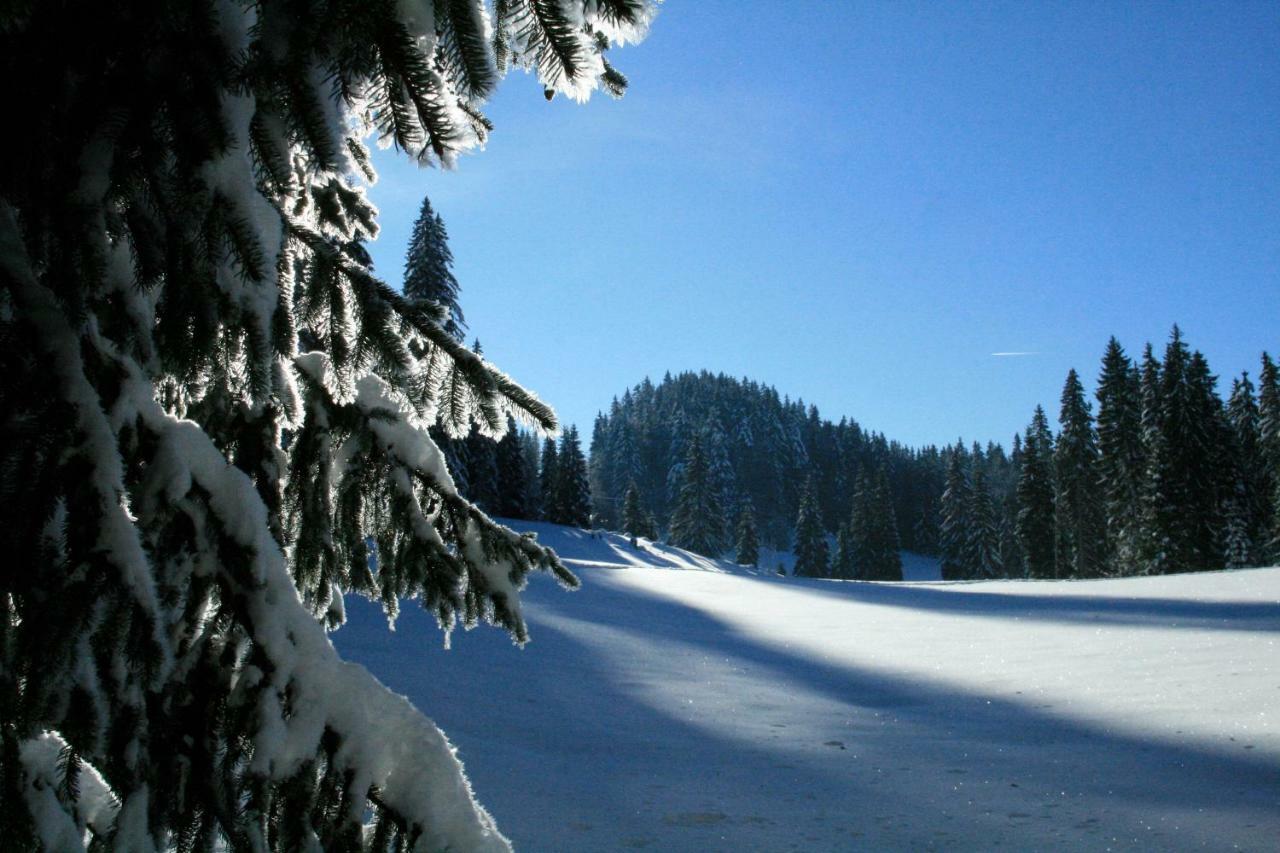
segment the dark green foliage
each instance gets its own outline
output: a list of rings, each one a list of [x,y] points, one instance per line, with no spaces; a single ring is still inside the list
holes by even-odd
[[[724,513],[718,492],[711,479],[711,472],[704,449],[701,434],[694,434],[689,441],[685,457],[681,467],[677,498],[670,525],[669,540],[672,544],[705,556],[718,557],[724,548]]]
[[[794,551],[796,558],[793,575],[803,577],[828,577],[830,570],[828,556],[828,547],[817,496],[815,478],[811,475],[806,481],[801,497],[796,526],[796,541]]]
[[[1016,530],[1025,563],[1027,576],[1033,578],[1055,578],[1055,536],[1053,468],[1052,464],[1053,440],[1044,411],[1038,406],[1024,436],[1020,474],[1017,487],[1018,511]]]
[[[759,559],[758,540],[753,505],[747,500],[741,507],[736,528],[736,553],[735,560],[738,564],[753,567],[757,567]]]
[[[896,522],[906,547],[936,550],[936,535],[915,543],[915,524],[927,504],[935,504],[942,491],[943,465],[938,449],[909,450],[846,419],[834,424],[821,418],[815,408],[781,397],[775,389],[753,382],[703,372],[667,376],[657,385],[645,380],[612,402],[599,425],[600,440],[593,441],[591,465],[596,508],[603,518],[618,506],[628,484],[635,481],[644,504],[660,518],[672,514],[690,435],[700,431],[712,478],[722,507],[730,517],[740,500],[752,501],[760,543],[781,549],[791,546],[802,480],[813,469],[824,524],[833,529],[848,518],[857,473],[887,467]]]
[[[1262,354],[1262,367],[1259,378],[1259,438],[1258,459],[1252,464],[1262,471],[1260,486],[1261,491],[1270,496],[1270,507],[1264,513],[1264,526],[1266,533],[1259,537],[1264,562],[1275,563],[1280,561],[1280,371],[1268,353]]]
[[[1140,534],[1142,481],[1145,464],[1142,439],[1140,375],[1117,339],[1111,337],[1104,355],[1096,393],[1098,404],[1097,431],[1098,459],[1098,477],[1107,529],[1104,556],[1107,574],[1131,575],[1139,571],[1141,564]]]
[[[452,272],[453,257],[448,245],[448,237],[444,222],[433,209],[428,198],[424,196],[419,216],[414,225],[406,255],[403,290],[407,298],[426,302],[439,312],[443,329],[458,341],[463,339],[466,327],[459,301],[459,285]]]
[[[525,519],[532,517],[529,483],[526,478],[528,469],[526,464],[522,438],[512,418],[508,423],[508,430],[496,444],[496,469],[497,491],[496,514],[506,518]]]
[[[882,466],[877,472],[874,485],[865,504],[866,520],[860,526],[866,530],[866,543],[864,549],[863,575],[867,580],[896,581],[902,580],[900,544],[887,469]]]
[[[956,580],[967,579],[973,576],[972,552],[972,488],[965,467],[966,456],[962,444],[958,444],[950,454],[947,470],[946,488],[941,497],[940,545],[941,575],[944,580]]]
[[[550,457],[555,464],[548,520],[561,524],[583,528],[590,527],[590,493],[588,481],[586,460],[582,450],[578,432],[576,426],[570,426],[562,434],[558,452]]]
[[[539,488],[541,499],[539,517],[544,520],[555,521],[558,515],[556,500],[558,485],[560,479],[559,468],[559,456],[555,440],[549,437],[544,440],[541,453],[539,480]]]
[[[1262,558],[1260,545],[1267,540],[1267,523],[1270,510],[1269,478],[1266,464],[1260,464],[1262,444],[1260,427],[1261,418],[1253,384],[1246,370],[1233,384],[1227,410],[1232,443],[1231,475],[1234,482],[1229,499],[1235,506],[1230,510],[1235,527],[1230,535],[1232,557],[1228,558],[1228,564],[1251,565]],[[1243,554],[1245,563],[1238,562]]]
[[[635,545],[638,537],[648,535],[646,515],[640,503],[639,489],[631,482],[624,497],[623,516],[623,530],[631,539],[633,545]]]
[[[434,726],[360,669],[342,664],[324,632],[342,621],[344,594],[379,600],[393,619],[403,598],[416,599],[446,627],[492,622],[523,643],[527,633],[513,598],[534,568],[575,583],[554,554],[492,523],[453,487],[442,454],[421,425],[436,422],[443,437],[500,436],[511,417],[546,430],[557,427],[551,409],[458,341],[433,295],[398,290],[373,277],[364,243],[379,230],[361,183],[374,179],[363,139],[367,128],[424,163],[451,162],[490,130],[477,108],[499,77],[480,0],[440,0],[427,30],[411,5],[386,2],[130,2],[86,4],[53,1],[5,5],[0,14],[0,58],[15,123],[0,166],[0,545],[16,571],[0,572],[0,829],[5,849],[38,849],[33,819],[79,820],[88,788],[107,806],[87,827],[93,849],[369,850],[466,849],[500,841]],[[616,93],[620,79],[600,59],[621,23],[645,24],[653,6],[538,0],[545,37],[524,39],[521,50],[541,67],[542,45],[581,43],[576,61],[544,66],[543,84],[579,96],[601,84]],[[512,34],[529,4],[500,2],[490,17],[496,32]],[[434,261],[448,273],[442,229]],[[44,799],[27,813],[28,795]]]
[[[1104,570],[1105,520],[1097,444],[1090,408],[1077,374],[1072,369],[1068,374],[1061,397],[1060,423],[1061,427],[1054,451],[1054,517],[1056,532],[1056,577],[1099,577]]]
[[[1003,568],[1000,562],[1000,544],[999,525],[995,512],[995,507],[983,467],[976,458],[971,483],[966,576],[979,579],[997,578],[1003,574]]]

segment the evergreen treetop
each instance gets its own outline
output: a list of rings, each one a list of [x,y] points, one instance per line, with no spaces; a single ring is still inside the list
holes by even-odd
[[[439,309],[441,328],[459,342],[465,337],[466,325],[459,302],[459,285],[452,271],[453,257],[449,247],[447,231],[443,220],[433,209],[428,198],[424,196],[419,215],[414,225],[406,255],[403,291],[406,297],[427,302]]]

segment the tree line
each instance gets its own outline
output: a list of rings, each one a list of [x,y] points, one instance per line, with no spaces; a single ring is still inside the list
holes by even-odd
[[[899,548],[938,557],[946,579],[1103,577],[1248,566],[1280,560],[1280,400],[1275,362],[1263,352],[1258,387],[1246,372],[1235,378],[1224,401],[1204,354],[1190,349],[1176,325],[1160,359],[1149,343],[1135,361],[1113,337],[1104,353],[1092,402],[1077,371],[1069,371],[1060,399],[1056,434],[1041,406],[1007,452],[997,443],[907,448],[846,418],[834,423],[800,400],[792,401],[767,385],[704,371],[641,381],[596,416],[586,462],[576,427],[567,428],[558,443],[511,430],[498,442],[475,427],[463,438],[434,431],[459,490],[492,515],[619,529],[714,557],[732,553],[745,564],[757,564],[761,546],[796,552],[796,573],[819,577],[899,579]],[[443,226],[425,199],[406,266],[406,294],[439,304],[442,320],[459,341],[465,332]]]

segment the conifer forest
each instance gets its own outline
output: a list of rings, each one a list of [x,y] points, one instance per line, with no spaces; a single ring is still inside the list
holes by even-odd
[[[8,110],[0,168],[0,853],[296,851],[1113,850],[1273,849],[1280,827],[1280,382],[1276,236],[1280,11],[1193,3],[1111,8],[689,0],[19,0],[0,5],[0,61]]]

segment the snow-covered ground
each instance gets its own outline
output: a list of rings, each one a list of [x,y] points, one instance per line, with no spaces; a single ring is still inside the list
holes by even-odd
[[[448,652],[432,619],[408,606],[392,635],[373,606],[353,601],[335,644],[435,718],[456,745],[477,792],[519,850],[596,850],[1165,849],[1276,850],[1280,825],[1280,568],[1112,581],[870,584],[755,575],[661,545],[634,551],[622,537],[520,522],[557,550],[584,581],[581,591],[566,594],[547,577],[535,577],[523,598],[533,641],[522,651],[491,627],[455,636]]]

